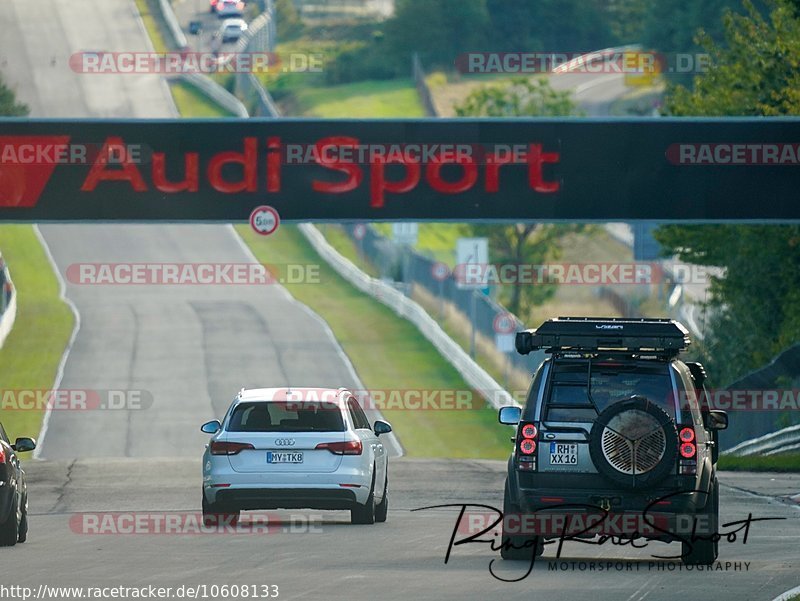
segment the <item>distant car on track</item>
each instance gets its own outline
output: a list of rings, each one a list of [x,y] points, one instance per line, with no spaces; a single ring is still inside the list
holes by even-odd
[[[214,8],[214,10],[220,18],[233,17],[240,17],[243,15],[245,7],[245,2],[238,0],[218,0]]]
[[[17,453],[33,451],[36,446],[35,440],[28,438],[17,438],[14,444],[11,444],[1,423],[0,426],[0,546],[14,546],[17,542],[23,543],[27,540],[28,526],[28,498],[25,474],[19,459]]]
[[[390,424],[380,420],[371,425],[354,395],[345,389],[270,388],[240,390],[221,422],[216,420],[204,423],[200,430],[213,436],[203,456],[203,486],[202,505],[205,524],[212,524],[221,518],[236,522],[241,511],[286,508],[304,508],[328,510],[350,510],[352,524],[369,524],[386,521],[388,505],[388,456],[380,436],[392,431]]]
[[[225,19],[216,34],[222,43],[233,42],[238,41],[243,34],[249,28],[245,20],[240,18],[231,18],[229,19]]]

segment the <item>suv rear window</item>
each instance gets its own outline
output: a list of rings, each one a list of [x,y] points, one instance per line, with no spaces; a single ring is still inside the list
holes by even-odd
[[[315,402],[265,402],[244,402],[237,405],[230,418],[227,430],[231,432],[288,432],[311,431],[335,431],[340,432],[345,430],[344,423],[339,406],[335,403]]]
[[[555,363],[543,414],[545,421],[563,421],[592,422],[598,414],[615,402],[626,399],[634,395],[641,395],[660,405],[671,417],[675,418],[674,396],[672,390],[672,385],[667,364],[646,365],[636,364],[611,366],[593,363],[591,370],[591,401],[588,394],[589,370],[588,362],[580,363]]]

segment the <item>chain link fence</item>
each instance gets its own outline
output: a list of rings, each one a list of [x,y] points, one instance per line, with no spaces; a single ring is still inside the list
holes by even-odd
[[[349,237],[355,241],[363,255],[368,258],[378,270],[382,278],[401,283],[409,291],[412,286],[419,286],[443,303],[449,304],[465,316],[475,329],[476,335],[495,342],[495,319],[500,315],[510,315],[504,307],[490,298],[480,290],[472,290],[460,288],[453,274],[448,271],[444,277],[437,277],[443,264],[422,255],[408,247],[402,247],[377,232],[374,228],[366,227],[361,241],[356,239],[355,233],[356,224],[341,224]],[[525,357],[514,351],[506,354],[509,367],[531,374],[544,358],[544,353],[533,353]],[[527,327],[516,316],[512,316],[518,331]]]
[[[236,52],[248,54],[272,53],[276,45],[276,30],[274,0],[264,0],[261,4],[263,12],[249,24],[247,31],[237,44]],[[277,118],[281,115],[272,97],[253,72],[237,72],[234,79],[234,93],[244,104],[251,116]]]

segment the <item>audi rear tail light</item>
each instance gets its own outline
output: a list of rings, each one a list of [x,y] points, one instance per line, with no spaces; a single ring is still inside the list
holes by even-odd
[[[361,440],[356,440],[354,441],[320,443],[314,448],[318,450],[323,449],[337,455],[361,455],[363,450]]]
[[[217,441],[213,441],[210,446],[210,451],[212,455],[227,455],[229,456],[236,455],[243,450],[254,450],[254,446],[252,444],[239,442]]]
[[[1,445],[0,448],[0,464],[5,464],[6,462],[6,456],[5,451]]]

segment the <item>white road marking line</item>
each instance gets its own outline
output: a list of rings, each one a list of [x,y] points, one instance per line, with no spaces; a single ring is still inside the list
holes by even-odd
[[[81,318],[77,307],[72,300],[67,297],[66,292],[66,283],[62,275],[46,241],[39,229],[38,224],[34,224],[33,227],[34,232],[42,247],[52,267],[54,273],[59,283],[60,293],[59,291],[60,299],[69,306],[75,318],[75,322],[72,333],[63,353],[57,371],[54,383],[52,389],[57,390],[61,384],[63,377],[65,367],[68,357],[81,326]],[[43,416],[42,425],[37,443],[37,447],[33,454],[33,459],[39,459],[43,448],[43,442],[48,430],[50,417],[52,412],[52,407],[49,403]]]

